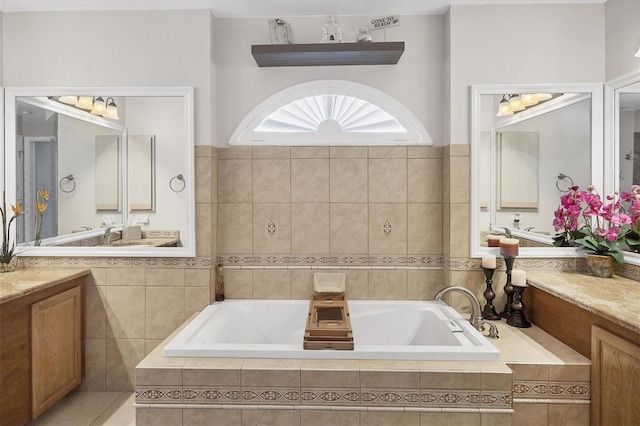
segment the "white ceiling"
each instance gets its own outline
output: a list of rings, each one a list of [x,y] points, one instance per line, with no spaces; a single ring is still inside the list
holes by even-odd
[[[435,15],[445,13],[450,5],[525,4],[574,4],[603,3],[607,0],[0,0],[0,11],[7,12],[32,11],[134,10],[211,9],[216,17],[224,18],[245,17],[310,16],[336,15],[340,16],[355,15],[377,16],[392,15]]]

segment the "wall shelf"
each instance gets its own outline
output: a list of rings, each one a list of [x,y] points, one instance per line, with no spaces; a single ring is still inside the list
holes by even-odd
[[[332,43],[298,44],[252,45],[251,52],[259,67],[300,66],[356,65],[366,65],[397,64],[404,51],[404,42],[373,42],[369,43]]]

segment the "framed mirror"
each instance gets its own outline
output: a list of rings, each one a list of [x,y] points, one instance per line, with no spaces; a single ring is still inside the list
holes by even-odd
[[[604,165],[602,160],[604,152],[602,109],[603,105],[603,89],[601,84],[550,84],[546,85],[472,85],[471,150],[471,257],[478,257],[496,250],[487,247],[486,236],[491,233],[508,233],[521,240],[520,255],[526,257],[574,257],[579,255],[574,248],[553,247],[553,213],[558,207],[561,195],[572,185],[585,186],[591,184],[604,189]],[[510,110],[501,111],[513,98],[523,103]]]
[[[7,205],[21,203],[27,212],[16,221],[17,253],[30,256],[60,256],[195,257],[193,88],[151,88],[5,88],[5,188]],[[113,108],[111,115],[95,110],[100,101]],[[78,98],[88,98],[92,109],[83,109]],[[174,184],[179,175],[179,184]]]
[[[611,174],[614,178],[614,191],[629,191],[632,185],[640,185],[640,72],[635,72],[608,82],[605,87],[605,130],[606,138],[613,141],[614,146],[613,153],[614,160]],[[640,265],[640,253],[626,252],[624,256],[626,262],[631,264]]]

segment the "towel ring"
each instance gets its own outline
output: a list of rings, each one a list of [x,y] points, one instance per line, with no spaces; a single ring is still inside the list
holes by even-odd
[[[76,182],[75,184],[74,176],[71,174],[62,178],[59,183],[59,187],[62,192],[66,193],[70,193],[74,191],[76,187]],[[67,190],[66,191],[63,187],[63,183],[69,183],[72,185],[71,189]]]
[[[574,182],[572,178],[562,173],[559,173],[557,177],[556,186],[557,189],[561,192],[566,193],[570,191],[571,187],[575,186],[574,185]],[[564,179],[568,179],[571,183],[568,188],[564,190],[559,187],[559,182]]]
[[[177,193],[181,192],[185,189],[186,185],[186,182],[182,174],[178,174],[178,175],[173,177],[170,181],[169,185],[171,190]],[[174,188],[174,180],[176,180],[176,179],[182,182],[182,187],[179,189]]]

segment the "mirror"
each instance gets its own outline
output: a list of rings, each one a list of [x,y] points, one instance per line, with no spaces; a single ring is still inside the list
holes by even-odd
[[[8,204],[22,203],[27,211],[17,222],[18,252],[31,256],[174,256],[195,257],[193,88],[6,88],[5,93],[5,190]],[[61,101],[60,97],[71,94],[85,96],[91,99],[106,98],[118,108],[116,118],[106,118]],[[37,203],[46,204],[44,212],[37,208]],[[48,199],[44,199],[41,190],[48,192]],[[180,175],[180,184],[173,184]]]
[[[603,188],[604,167],[601,160],[603,155],[602,118],[602,85],[485,85],[472,87],[471,182],[471,257],[478,257],[495,249],[486,248],[486,235],[492,232],[503,232],[507,227],[513,236],[521,240],[520,256],[528,257],[573,257],[577,255],[574,248],[553,247],[553,212],[557,209],[561,194],[574,184],[582,187],[591,184]],[[509,100],[510,94],[527,95],[545,94],[536,104],[509,115],[497,115],[501,103]]]
[[[615,161],[612,174],[615,178],[615,190],[622,191],[629,191],[632,185],[640,185],[640,72],[636,72],[611,81],[606,86],[605,121],[607,138],[613,140],[614,144]],[[640,254],[629,252],[625,254],[625,262],[640,265]]]

